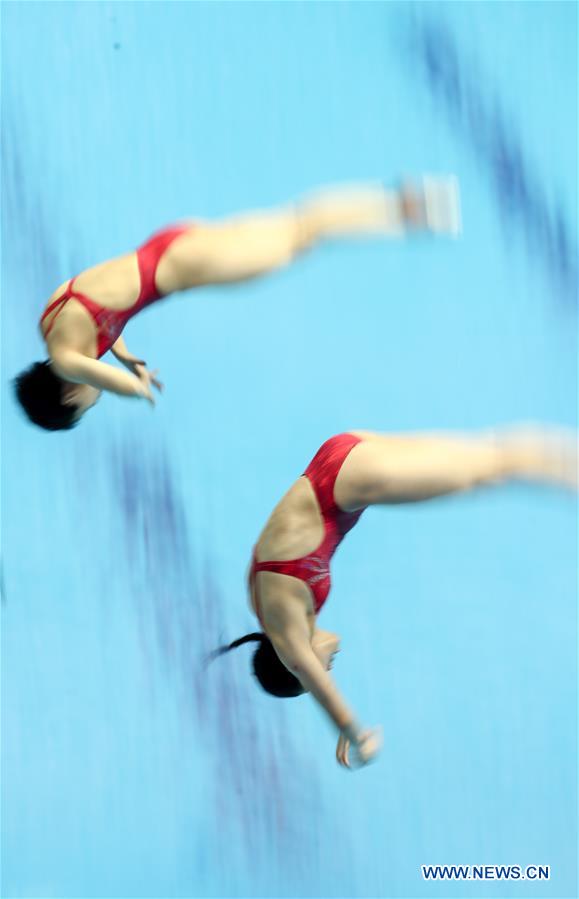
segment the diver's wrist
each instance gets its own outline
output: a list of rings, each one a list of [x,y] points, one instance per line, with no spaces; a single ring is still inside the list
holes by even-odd
[[[149,395],[149,390],[146,384],[135,375],[134,376],[134,384],[133,382],[134,392],[135,396],[142,398],[148,399]]]
[[[351,722],[341,728],[341,732],[345,739],[349,740],[353,744],[357,745],[360,741],[362,733],[362,729],[358,722],[352,720]]]

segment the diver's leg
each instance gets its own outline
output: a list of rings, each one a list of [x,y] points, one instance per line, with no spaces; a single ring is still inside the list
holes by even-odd
[[[337,502],[343,509],[354,509],[368,505],[416,502],[465,491],[480,486],[520,479],[577,489],[577,439],[574,433],[537,427],[524,429],[519,428],[475,436],[445,435],[371,436],[354,448],[346,459],[337,479],[334,494]]]
[[[302,253],[325,240],[366,236],[398,237],[412,231],[428,229],[442,233],[455,233],[454,224],[446,219],[441,226],[433,212],[440,207],[440,202],[428,201],[429,194],[424,185],[403,187],[399,190],[391,190],[378,183],[325,189],[285,207],[269,211],[257,211],[215,222],[201,222],[174,242],[161,260],[157,272],[157,283],[164,293],[196,286],[241,281],[263,275],[286,265]],[[456,184],[452,181],[446,190],[458,201]]]

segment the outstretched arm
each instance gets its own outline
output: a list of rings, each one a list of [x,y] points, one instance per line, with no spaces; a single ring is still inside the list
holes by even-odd
[[[113,355],[132,373],[137,376],[141,383],[146,387],[148,391],[145,395],[152,401],[151,392],[151,386],[154,386],[160,393],[163,389],[163,384],[157,379],[158,370],[150,371],[147,369],[145,361],[133,355],[128,349],[121,335],[111,348]]]
[[[312,649],[307,632],[303,634],[299,628],[293,628],[282,635],[272,637],[272,642],[277,654],[287,669],[298,678],[303,687],[314,696],[340,731],[355,726],[354,715],[344,700],[328,672],[324,668]]]
[[[106,363],[88,357],[74,350],[66,349],[53,354],[53,363],[56,374],[68,381],[87,384],[96,388],[114,393],[120,396],[145,398],[154,405],[154,401],[149,384],[137,376],[120,370]]]
[[[345,767],[350,767],[349,756],[350,744],[354,748],[358,764],[364,764],[372,760],[380,748],[380,738],[378,732],[365,730],[361,728],[328,672],[323,666],[311,647],[310,630],[307,620],[297,605],[286,602],[273,613],[272,629],[268,628],[268,634],[280,659],[289,671],[296,676],[306,691],[312,694],[336,726],[340,733],[336,753],[338,762]]]
[[[111,351],[117,360],[123,364],[130,371],[135,373],[135,365],[139,364],[145,366],[146,366],[145,360],[140,359],[130,352],[127,347],[123,337],[121,335],[111,348]]]
[[[374,730],[365,730],[361,728],[339,691],[330,675],[324,668],[313,651],[309,642],[304,640],[302,634],[290,631],[281,638],[272,640],[275,649],[282,662],[298,679],[304,688],[313,696],[326,712],[339,730],[339,735],[336,753],[338,764],[350,768],[349,749],[353,747],[357,764],[366,764],[377,755],[381,747],[380,731]]]

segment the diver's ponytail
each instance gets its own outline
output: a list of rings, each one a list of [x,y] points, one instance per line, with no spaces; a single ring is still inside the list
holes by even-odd
[[[263,632],[253,632],[235,640],[226,647],[223,648],[223,652],[227,652],[249,642],[257,642],[262,643],[268,639]]]
[[[263,689],[272,695],[280,697],[295,697],[305,692],[301,683],[285,666],[278,657],[268,636],[261,632],[253,632],[235,640],[213,651],[208,658],[208,663],[248,642],[255,642],[259,644],[253,656],[253,672]]]
[[[227,645],[222,646],[211,652],[206,660],[210,662],[238,647],[246,643],[253,642],[257,642],[262,643],[268,639],[263,633],[258,632],[254,632],[237,639]]]

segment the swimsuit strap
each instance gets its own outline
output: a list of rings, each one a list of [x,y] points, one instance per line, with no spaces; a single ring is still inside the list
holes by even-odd
[[[286,561],[270,560],[259,562],[257,558],[256,550],[254,548],[250,574],[250,579],[252,583],[254,583],[256,573],[263,571],[271,571],[275,573],[286,573],[281,569],[285,566],[294,564],[302,560],[288,560]]]
[[[250,585],[254,585],[254,592],[257,615],[261,622],[261,616],[255,581],[255,575],[263,570],[293,577],[305,583],[311,591],[313,598],[314,612],[318,613],[326,598],[329,591],[329,580],[330,576],[328,558],[331,553],[324,555],[323,551],[326,538],[315,551],[305,556],[289,560],[269,560],[261,562],[257,561],[255,550],[253,556],[250,572]]]
[[[258,569],[258,564],[256,556],[256,548],[253,549],[252,561],[249,574],[249,578],[250,592],[252,592],[255,605],[255,609],[257,617],[262,627],[264,627],[261,615],[261,609],[257,589],[255,575]]]
[[[70,299],[75,299],[88,311],[98,329],[100,328],[100,318],[104,312],[115,315],[123,316],[123,311],[108,310],[84,294],[74,290],[76,276],[69,281],[63,294],[62,294],[46,308],[41,318],[41,322],[58,306],[60,306],[44,333],[45,338],[49,334],[57,317]]]
[[[300,559],[294,559],[282,561],[276,560],[269,560],[261,562],[254,560],[252,571],[253,574],[263,571],[270,571],[276,573],[286,573],[283,569],[284,567],[290,566],[302,561],[301,557]]]
[[[49,334],[54,324],[56,319],[70,298],[71,299],[74,295],[72,289],[75,278],[72,278],[68,283],[63,293],[46,308],[41,318],[41,323],[55,309],[59,306],[54,316],[50,322],[44,333],[45,337]]]

